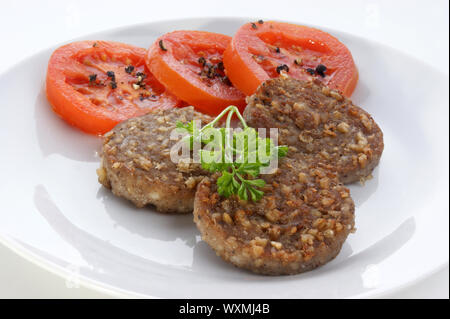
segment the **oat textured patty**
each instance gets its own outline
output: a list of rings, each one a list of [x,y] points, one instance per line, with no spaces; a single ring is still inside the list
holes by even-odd
[[[310,162],[318,162],[333,166],[342,183],[350,183],[365,179],[378,164],[384,147],[383,140],[383,133],[371,115],[337,92],[319,83],[301,81],[287,77],[267,80],[259,87],[255,94],[248,98],[248,104],[244,112],[244,118],[250,126],[257,128],[279,128],[279,143],[289,145],[289,157],[297,157]]]
[[[197,184],[207,173],[201,169],[200,165],[181,162],[176,164],[171,161],[170,154],[171,147],[179,141],[169,139],[171,131],[176,128],[177,121],[188,122],[195,118],[201,120],[203,125],[211,121],[210,117],[195,111],[192,107],[186,107],[167,110],[156,110],[146,115],[124,121],[118,125],[104,136],[102,154],[102,165],[98,170],[99,182],[112,190],[115,195],[129,199],[138,207],[142,207],[148,204],[153,204],[159,212],[182,213],[190,213],[193,209],[194,197]]]
[[[206,178],[198,185],[194,208],[194,220],[204,240],[225,260],[235,265],[261,274],[272,275],[284,275],[300,273],[317,267],[333,259],[339,252],[343,243],[354,226],[354,204],[348,189],[339,182],[335,172],[315,164],[288,158],[280,161],[278,171],[274,174],[260,176],[268,183],[264,186],[265,195],[259,202],[243,201],[234,196],[227,199],[222,197],[217,193],[216,176]]]

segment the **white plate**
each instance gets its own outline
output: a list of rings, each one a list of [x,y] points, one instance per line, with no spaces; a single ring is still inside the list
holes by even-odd
[[[448,201],[448,166],[449,162],[448,143],[448,77],[427,65],[391,48],[332,30],[325,30],[336,36],[349,47],[359,68],[361,78],[352,99],[372,114],[385,133],[385,149],[380,165],[374,173],[374,178],[363,187],[354,184],[350,188],[357,207],[356,216],[357,232],[349,237],[338,257],[327,265],[308,273],[285,277],[264,277],[240,270],[222,261],[201,239],[190,216],[165,216],[148,209],[137,209],[127,202],[116,198],[98,184],[95,171],[99,164],[97,154],[101,139],[80,132],[70,127],[52,113],[43,89],[48,58],[54,48],[40,53],[13,67],[0,77],[0,95],[2,99],[1,151],[0,162],[2,206],[0,212],[0,239],[12,249],[49,270],[69,277],[69,284],[78,279],[84,284],[115,294],[154,297],[255,297],[280,298],[351,297],[370,297],[382,295],[426,276],[439,269],[448,262]],[[233,18],[177,20],[133,26],[95,34],[83,38],[121,41],[147,48],[158,35],[177,29],[196,29],[231,34],[247,20]]]

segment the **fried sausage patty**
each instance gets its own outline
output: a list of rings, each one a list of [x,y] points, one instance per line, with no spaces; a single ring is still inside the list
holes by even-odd
[[[197,112],[191,107],[166,110],[156,110],[146,115],[128,120],[119,124],[111,131],[104,136],[102,154],[102,166],[98,170],[99,182],[112,190],[115,195],[129,199],[138,207],[142,207],[148,204],[153,204],[159,212],[182,213],[190,213],[193,209],[194,197],[197,184],[207,173],[201,169],[200,165],[185,162],[173,163],[170,157],[170,149],[178,141],[170,140],[171,131],[176,128],[176,122],[180,121],[184,123],[190,121],[195,118],[201,120],[203,125],[212,120],[209,116]]]
[[[265,194],[261,200],[257,202],[239,200],[235,195],[227,199],[220,196],[217,192],[216,177],[205,178],[198,186],[194,206],[194,220],[204,240],[225,260],[235,265],[261,274],[272,275],[284,275],[300,273],[317,267],[333,259],[339,252],[343,243],[354,226],[354,204],[348,189],[339,182],[335,172],[316,164],[285,158],[280,161],[277,173],[261,176],[267,183],[264,188]]]
[[[342,183],[352,183],[366,178],[378,164],[384,147],[382,132],[370,114],[357,106],[337,92],[319,83],[299,81],[295,79],[282,77],[266,81],[258,89],[255,94],[248,98],[248,104],[244,112],[244,117],[249,125],[256,128],[279,128],[279,143],[289,145],[289,157],[299,157],[310,162],[318,162],[333,166]]]

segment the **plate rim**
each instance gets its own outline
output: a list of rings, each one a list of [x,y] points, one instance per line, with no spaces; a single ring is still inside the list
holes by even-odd
[[[271,19],[265,19],[264,17],[256,18],[251,18],[247,16],[210,16],[206,17],[202,16],[191,16],[189,17],[183,18],[161,19],[150,22],[143,22],[130,24],[112,28],[108,28],[93,32],[94,33],[86,33],[68,40],[58,42],[53,45],[43,48],[34,53],[24,57],[10,65],[1,72],[0,73],[0,77],[2,77],[21,64],[25,63],[28,60],[49,50],[57,48],[65,44],[76,41],[82,41],[86,37],[92,37],[105,32],[116,32],[125,30],[129,28],[135,28],[152,24],[175,22],[182,20],[203,20],[210,19],[219,20],[242,19],[250,21],[261,18],[265,21],[271,21]],[[349,32],[327,27],[323,27],[319,25],[306,23],[297,22],[290,20],[282,19],[272,20],[274,21],[302,25],[314,28],[330,33],[331,30],[336,31],[342,35],[349,36],[362,41],[366,41],[376,45],[385,47],[393,51],[406,55],[411,59],[425,65],[429,68],[445,77],[449,78],[450,74],[442,71],[440,69],[426,61],[420,59],[403,50],[381,42],[377,40],[369,39]]]

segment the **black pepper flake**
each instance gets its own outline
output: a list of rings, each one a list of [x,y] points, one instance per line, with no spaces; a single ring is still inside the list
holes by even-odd
[[[142,88],[140,89],[145,89],[146,86],[143,80],[147,77],[145,73],[141,72],[136,72],[136,74],[135,74],[138,79],[138,81],[137,82],[132,84],[133,88],[137,90],[137,89]]]
[[[252,22],[251,25],[251,26],[253,29],[257,29],[257,25],[256,24]]]
[[[161,41],[160,39],[159,44],[159,46],[161,50],[166,51],[167,51],[167,49],[164,44],[162,39]]]
[[[296,58],[294,61],[295,64],[298,65],[302,65],[302,59],[300,58]]]
[[[106,74],[110,79],[111,77],[111,80],[110,85],[112,89],[116,89],[117,87],[116,79],[115,77],[115,73],[112,71],[107,71]]]
[[[276,53],[280,53],[280,48],[278,47],[276,47],[275,50]]]
[[[228,77],[226,76],[225,75],[222,79],[222,82],[227,85],[230,86],[232,86],[232,84]]]
[[[115,79],[115,73],[112,71],[107,71],[106,74],[107,76],[113,79]]]
[[[306,70],[310,75],[314,75],[315,74],[315,70],[311,68],[307,68]]]
[[[91,84],[95,82],[97,79],[97,74],[92,74],[90,75],[89,76],[89,81]]]
[[[136,75],[138,77],[146,78],[146,74],[142,72],[137,72]]]
[[[215,70],[214,66],[210,65],[208,65],[207,77],[211,79],[213,79],[215,76]]]
[[[325,77],[325,73],[327,69],[325,65],[321,64],[320,64],[316,67],[315,72],[318,74],[322,77]]]
[[[216,63],[218,64],[207,63],[205,58],[201,57],[198,59],[198,63],[201,64],[202,68],[200,72],[198,72],[198,74],[203,80],[210,79],[216,79],[216,78],[222,81],[224,81],[225,76],[224,73],[224,66],[223,61],[220,61]],[[211,85],[208,81],[206,85]],[[224,83],[228,83],[226,79]]]
[[[285,64],[284,64],[277,66],[276,71],[276,72],[280,74],[283,71],[289,72],[289,67]]]
[[[95,41],[92,46],[95,47],[99,46],[98,45],[97,41],[96,43]]]
[[[130,65],[126,67],[125,68],[125,72],[129,74],[131,74],[133,71],[134,70],[134,66]]]
[[[263,24],[265,22],[261,19],[259,20],[258,21],[259,24]]]
[[[203,66],[205,66],[206,62],[206,59],[204,57],[200,57],[198,60],[198,63]]]

